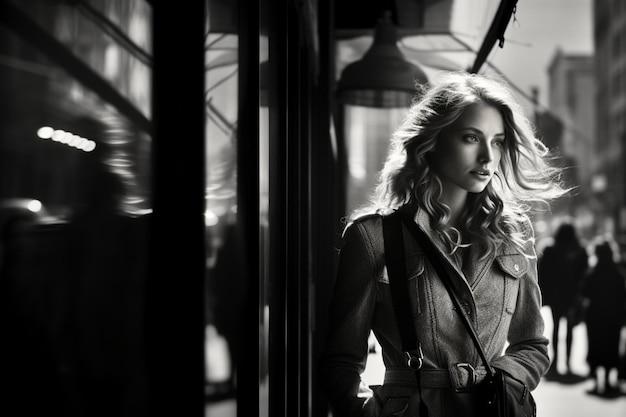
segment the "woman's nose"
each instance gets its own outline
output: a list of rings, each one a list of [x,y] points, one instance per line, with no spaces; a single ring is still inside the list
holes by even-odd
[[[481,144],[479,153],[478,158],[479,156],[479,162],[483,163],[487,163],[492,161],[493,159],[493,151],[489,145],[485,143],[484,143],[482,144]]]

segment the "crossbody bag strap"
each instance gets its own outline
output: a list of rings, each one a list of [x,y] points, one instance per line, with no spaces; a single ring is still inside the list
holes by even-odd
[[[408,366],[413,369],[417,369],[421,368],[423,356],[421,350],[421,346],[417,338],[412,319],[412,314],[406,277],[406,267],[404,253],[404,241],[403,241],[401,221],[397,212],[383,217],[383,233],[385,249],[385,262],[387,269],[394,310],[401,336],[403,350],[407,359]]]
[[[382,217],[385,258],[385,262],[389,279],[390,291],[393,303],[394,311],[401,336],[403,351],[407,360],[408,367],[414,371],[416,377],[418,390],[421,390],[420,368],[423,364],[423,355],[420,342],[417,337],[412,318],[413,318],[410,302],[406,269],[404,245],[400,213],[396,212]],[[425,402],[420,400],[420,416],[428,417],[429,413]]]
[[[494,377],[495,373],[495,369],[491,366],[477,334],[464,309],[456,293],[449,273],[452,271],[457,275],[458,279],[463,279],[453,267],[441,252],[428,237],[424,231],[412,220],[402,218],[405,224],[426,254],[428,259],[435,269],[438,275],[441,279],[453,302],[455,308],[461,318],[475,345],[480,357],[484,364],[489,375]]]

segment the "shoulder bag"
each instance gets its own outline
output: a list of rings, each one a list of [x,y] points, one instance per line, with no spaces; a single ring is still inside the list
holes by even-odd
[[[411,219],[403,220],[401,212],[396,212],[383,218],[383,228],[400,228],[401,223],[404,223],[422,248],[444,284],[462,321],[467,329],[487,370],[487,376],[477,387],[478,408],[477,413],[482,417],[536,417],[536,404],[530,390],[524,383],[505,372],[492,366],[489,362],[476,332],[468,318],[455,292],[449,272],[451,269],[456,274],[456,270],[449,265],[447,260],[419,226]],[[391,273],[388,266],[388,272],[391,280]],[[394,298],[394,303],[401,301]],[[396,262],[400,261],[396,255]],[[403,250],[400,256],[404,257]],[[384,250],[387,251],[387,243]],[[447,269],[444,265],[448,265]]]

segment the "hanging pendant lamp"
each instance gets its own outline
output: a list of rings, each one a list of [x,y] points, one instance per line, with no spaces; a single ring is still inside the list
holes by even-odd
[[[375,31],[373,43],[365,54],[363,58],[346,66],[342,72],[337,85],[337,99],[346,104],[369,107],[387,108],[402,107],[408,107],[417,90],[416,85],[428,83],[428,79],[423,70],[416,65],[406,60],[397,43],[396,27],[392,24],[390,11],[386,11],[378,21]]]

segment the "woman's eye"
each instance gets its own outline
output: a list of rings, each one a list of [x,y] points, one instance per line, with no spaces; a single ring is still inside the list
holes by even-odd
[[[479,140],[477,136],[473,135],[467,135],[464,137],[466,141],[471,142],[478,142]]]
[[[504,140],[500,139],[494,141],[494,146],[500,148],[501,146],[502,148],[504,144]]]

